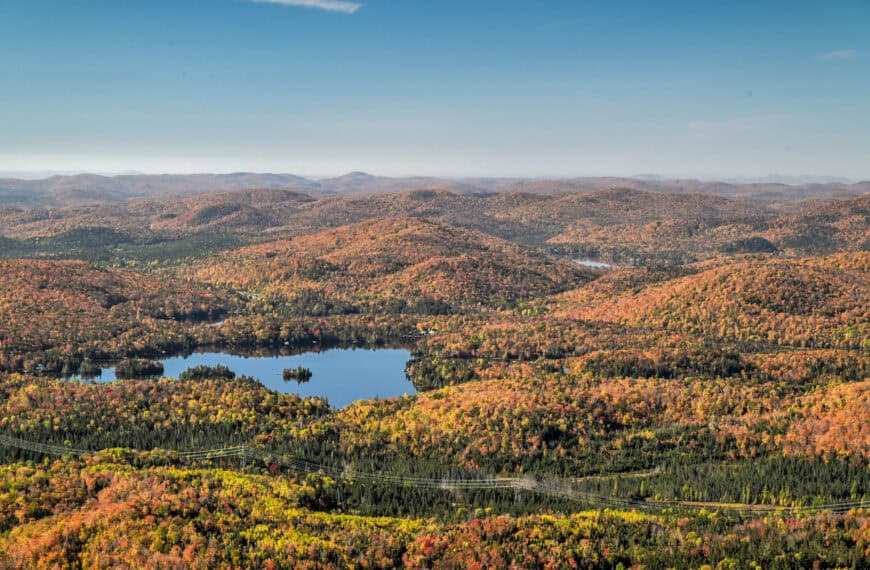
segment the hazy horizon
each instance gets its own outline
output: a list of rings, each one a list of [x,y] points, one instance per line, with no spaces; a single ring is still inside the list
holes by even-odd
[[[858,0],[829,3],[802,1],[704,4],[685,1],[604,3],[495,1],[426,3],[220,0],[133,1],[100,0],[73,4],[57,0],[0,3],[0,49],[9,56],[0,62],[0,171],[287,172],[320,177],[358,170],[388,175],[539,177],[630,176],[649,171],[666,177],[711,179],[817,175],[870,179],[870,56],[870,3]]]
[[[648,173],[628,175],[618,174],[581,174],[570,176],[545,175],[533,176],[502,176],[495,174],[486,174],[462,176],[439,175],[426,173],[389,175],[365,170],[348,171],[323,174],[301,174],[293,172],[261,171],[249,171],[245,170],[200,172],[196,171],[164,172],[123,171],[103,172],[81,170],[29,172],[6,171],[0,170],[0,178],[36,181],[59,177],[84,176],[90,175],[107,177],[130,176],[220,176],[239,174],[288,176],[298,176],[312,181],[332,179],[357,174],[388,178],[429,178],[445,180],[503,179],[508,180],[565,180],[589,178],[612,178],[646,180],[696,180],[704,182],[723,182],[737,184],[775,183],[791,185],[810,184],[854,184],[870,181],[870,177],[864,179],[860,179],[829,175],[813,175],[809,174],[789,175],[771,174],[760,176],[671,176],[654,173]]]

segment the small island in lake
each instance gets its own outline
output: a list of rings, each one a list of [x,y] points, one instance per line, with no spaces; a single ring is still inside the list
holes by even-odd
[[[311,370],[301,366],[293,368],[285,368],[283,371],[283,377],[285,381],[295,380],[300,383],[308,382],[311,378],[313,374]]]
[[[199,365],[191,367],[179,374],[178,379],[183,381],[188,380],[219,379],[233,380],[236,376],[235,372],[225,365],[218,364],[213,366],[205,365]]]
[[[136,358],[122,360],[115,368],[116,377],[121,379],[154,377],[163,374],[164,369],[162,363],[153,360]]]
[[[82,378],[88,379],[100,377],[102,373],[102,370],[100,366],[89,359],[85,358],[79,367],[79,373]]]

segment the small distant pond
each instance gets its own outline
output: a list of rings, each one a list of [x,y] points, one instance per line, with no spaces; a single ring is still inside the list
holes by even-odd
[[[341,408],[357,400],[376,398],[384,398],[416,393],[415,388],[405,374],[405,366],[412,356],[408,350],[395,348],[371,349],[335,349],[289,355],[257,356],[245,356],[219,352],[199,352],[184,356],[174,356],[159,360],[164,366],[164,377],[176,378],[189,368],[201,365],[213,366],[224,365],[234,371],[237,376],[249,376],[257,379],[266,387],[277,392],[297,394],[301,396],[317,396],[326,398],[332,407]],[[308,368],[312,373],[311,380],[304,382],[283,379],[283,369],[299,367]],[[92,380],[96,382],[110,382],[116,380],[114,367],[103,368],[101,375]]]
[[[575,262],[586,267],[595,268],[612,268],[616,266],[608,263],[587,259],[576,259]]]

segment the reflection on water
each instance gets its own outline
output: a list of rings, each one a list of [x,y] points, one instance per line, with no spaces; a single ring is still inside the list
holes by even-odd
[[[292,393],[304,396],[318,396],[326,398],[333,407],[340,408],[356,400],[379,397],[384,398],[408,394],[416,394],[416,390],[405,374],[405,366],[410,358],[410,353],[407,349],[386,348],[382,349],[334,349],[296,354],[247,356],[218,352],[204,352],[161,359],[164,369],[163,376],[177,378],[180,373],[191,367],[202,365],[212,366],[221,365],[227,366],[239,376],[248,376],[259,379],[267,388],[284,393]],[[283,380],[283,369],[299,367],[310,369],[312,373],[310,381],[303,383]],[[102,369],[102,374],[93,380],[97,382],[110,382],[116,380],[114,367]]]

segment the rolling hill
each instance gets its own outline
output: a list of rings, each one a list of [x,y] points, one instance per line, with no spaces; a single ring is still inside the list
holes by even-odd
[[[494,305],[552,293],[575,286],[591,278],[591,274],[571,262],[528,251],[512,243],[477,232],[453,227],[434,221],[410,218],[372,220],[289,239],[257,245],[222,254],[219,259],[208,260],[194,267],[191,276],[212,284],[228,285],[262,293],[278,293],[293,301],[340,305],[365,305],[370,302],[407,304],[436,302],[458,307],[481,304]]]
[[[588,177],[553,179],[497,178],[469,178],[455,179],[420,176],[402,177],[377,176],[362,172],[352,172],[338,177],[314,179],[288,174],[238,172],[227,174],[162,174],[156,175],[134,174],[111,176],[91,174],[61,175],[35,180],[10,178],[0,179],[0,207],[41,208],[96,204],[137,199],[180,197],[203,193],[257,188],[288,189],[324,196],[369,195],[400,192],[422,188],[442,189],[464,194],[513,193],[583,193],[612,188],[626,188],[639,191],[673,193],[701,193],[731,198],[754,199],[785,203],[810,199],[826,199],[870,193],[870,182],[849,183],[837,180],[814,181],[794,180],[787,184],[775,180],[746,183],[641,177]]]
[[[870,348],[870,304],[870,251],[817,258],[781,259],[765,257],[752,257],[700,264],[696,273],[625,290],[611,295],[589,295],[583,290],[566,294],[562,298],[565,302],[560,314],[588,320],[614,322],[637,327],[652,327],[667,332],[703,338],[753,343],[767,343],[800,347]],[[586,305],[575,305],[571,299],[579,300]],[[596,282],[591,288],[600,288]]]
[[[66,365],[74,370],[84,357],[109,354],[118,350],[179,346],[191,339],[187,325],[219,316],[227,309],[226,300],[219,295],[198,287],[123,270],[98,268],[80,261],[0,260],[0,361],[0,367],[9,369],[32,368],[38,365],[49,371],[59,372]]]
[[[191,257],[200,249],[204,255],[243,244],[288,238],[366,221],[409,217],[432,220],[547,250],[560,256],[600,259],[619,264],[639,266],[688,263],[727,254],[774,253],[795,256],[866,250],[870,241],[870,219],[867,196],[807,205],[788,215],[762,202],[697,194],[654,193],[623,188],[574,193],[502,193],[486,195],[460,194],[439,189],[415,190],[393,194],[318,198],[291,190],[264,189],[202,194],[181,199],[137,200],[110,204],[41,210],[0,210],[0,236],[18,240],[7,245],[17,255],[82,257],[100,255],[105,259],[136,256],[143,248],[150,257],[157,244],[177,241],[165,251],[176,249]],[[200,245],[185,249],[183,240]]]

